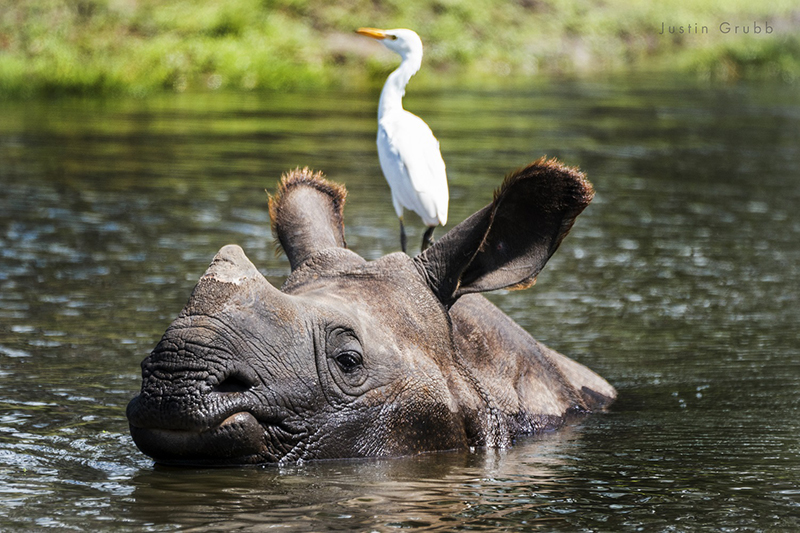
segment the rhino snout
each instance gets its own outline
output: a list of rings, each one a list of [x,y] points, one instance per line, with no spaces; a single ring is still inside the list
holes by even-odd
[[[154,353],[143,365],[143,382],[140,394],[131,400],[126,412],[134,442],[145,453],[161,463],[186,464],[244,464],[262,462],[271,456],[270,435],[289,432],[284,426],[284,416],[274,408],[266,407],[261,398],[263,392],[253,371],[242,365],[229,364],[221,368],[202,368],[197,361],[186,361],[180,364],[174,360],[157,360],[160,354]]]

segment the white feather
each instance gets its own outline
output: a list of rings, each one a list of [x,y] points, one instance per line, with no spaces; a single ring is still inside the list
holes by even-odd
[[[381,94],[378,113],[377,147],[382,170],[392,192],[393,203],[398,217],[402,217],[404,208],[416,212],[427,226],[445,225],[447,221],[449,197],[445,164],[441,155],[439,143],[426,123],[419,117],[403,109],[402,101],[408,81],[420,68],[422,57],[422,44],[417,34],[409,29],[382,30],[364,29],[358,32],[380,39],[385,46],[403,57],[400,66],[388,77]]]

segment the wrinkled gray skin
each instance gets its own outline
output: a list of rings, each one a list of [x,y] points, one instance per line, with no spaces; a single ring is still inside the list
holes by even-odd
[[[345,247],[342,218],[345,190],[303,170],[287,175],[270,206],[274,229],[293,271],[281,290],[273,288],[235,244],[222,248],[193,291],[190,300],[142,366],[142,392],[129,403],[127,414],[136,446],[158,462],[170,464],[219,465],[293,462],[320,459],[403,455],[476,446],[508,447],[517,436],[559,427],[571,416],[600,409],[615,399],[615,389],[590,370],[539,343],[478,292],[505,287],[529,287],[594,192],[580,172],[543,159],[509,176],[491,204],[460,224],[415,259],[396,252],[369,263]]]

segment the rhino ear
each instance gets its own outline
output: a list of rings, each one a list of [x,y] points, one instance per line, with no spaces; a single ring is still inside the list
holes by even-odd
[[[526,288],[532,286],[538,274],[555,251],[572,226],[576,217],[590,202],[594,194],[593,188],[580,171],[564,166],[554,159],[541,158],[528,166],[508,175],[502,185],[495,193],[493,202],[455,227],[413,260],[433,291],[448,308],[462,295],[504,288]]]
[[[346,195],[346,190],[343,186],[324,179],[321,172],[313,173],[307,168],[302,169],[298,168],[282,176],[277,193],[269,198],[269,210],[273,234],[276,238],[279,248],[285,251],[293,271],[313,253],[328,248],[346,248],[343,212]]]

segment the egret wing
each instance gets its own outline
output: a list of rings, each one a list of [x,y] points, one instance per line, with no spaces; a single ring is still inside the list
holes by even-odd
[[[428,225],[446,224],[449,198],[445,165],[441,155],[438,142],[425,122],[413,114],[404,111],[386,116],[379,122],[378,147],[382,168],[395,196],[403,206],[418,213]]]

